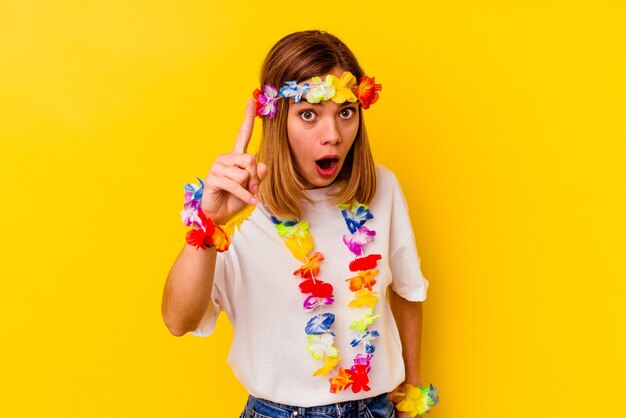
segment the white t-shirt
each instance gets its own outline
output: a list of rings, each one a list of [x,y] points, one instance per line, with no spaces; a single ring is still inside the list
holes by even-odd
[[[351,388],[331,394],[329,381],[340,367],[351,368],[355,354],[365,353],[362,343],[354,349],[350,344],[358,332],[348,328],[352,322],[363,317],[364,309],[346,306],[355,297],[345,280],[356,275],[348,266],[355,258],[343,241],[343,235],[351,235],[340,210],[326,194],[338,186],[307,190],[307,194],[317,203],[304,205],[302,218],[310,223],[309,231],[315,240],[315,249],[326,256],[320,264],[320,271],[316,278],[333,285],[334,304],[317,307],[309,313],[303,309],[304,294],[298,289],[302,279],[293,273],[302,263],[293,256],[279,236],[265,208],[259,205],[234,236],[229,251],[218,253],[211,304],[194,335],[207,336],[212,333],[220,310],[225,311],[234,329],[234,337],[227,360],[237,378],[253,396],[279,403],[307,407],[361,399],[391,391],[405,379],[401,344],[397,327],[387,299],[387,286],[391,286],[397,294],[410,301],[425,301],[429,282],[422,275],[406,201],[394,173],[377,165],[377,194],[369,206],[374,218],[367,221],[365,227],[376,231],[375,239],[365,246],[365,255],[378,254],[383,255],[376,268],[380,271],[372,290],[378,292],[379,302],[375,305],[374,314],[383,314],[367,328],[377,330],[381,335],[372,341],[375,346],[369,374],[370,391],[352,392]],[[307,349],[305,326],[311,317],[328,311],[336,315],[332,329],[335,334],[334,344],[342,358],[339,366],[324,377],[312,377],[312,373],[323,365],[322,360],[315,360]]]

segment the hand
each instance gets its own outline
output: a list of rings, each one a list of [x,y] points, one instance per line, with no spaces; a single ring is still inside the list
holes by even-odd
[[[201,208],[205,215],[209,217],[217,224],[223,224],[231,217],[249,204],[255,205],[259,202],[255,197],[259,190],[259,186],[267,174],[267,166],[263,163],[257,163],[254,155],[246,153],[252,134],[256,112],[254,101],[250,98],[247,104],[245,118],[240,128],[233,148],[230,154],[220,155],[213,164],[204,184],[204,190],[201,202]]]

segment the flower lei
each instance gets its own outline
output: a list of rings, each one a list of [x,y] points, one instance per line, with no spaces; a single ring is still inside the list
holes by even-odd
[[[382,90],[382,84],[375,84],[375,77],[362,76],[358,85],[356,78],[352,73],[345,71],[339,78],[330,74],[323,80],[318,76],[312,78],[310,83],[298,84],[297,80],[287,81],[279,90],[270,83],[266,84],[260,89],[254,89],[253,96],[256,106],[256,113],[259,118],[266,117],[271,119],[275,117],[277,108],[277,101],[282,98],[293,98],[298,104],[304,96],[308,103],[318,103],[322,101],[332,100],[337,103],[360,101],[363,109],[367,109],[378,100],[379,96],[378,92]]]
[[[403,412],[407,412],[410,417],[414,417],[429,412],[432,406],[435,406],[439,402],[438,391],[431,383],[430,386],[414,386],[410,384],[404,384],[401,388],[399,387],[394,390],[390,395],[390,399],[395,405],[398,410]]]
[[[198,249],[204,249],[215,246],[217,252],[223,252],[229,249],[231,241],[230,236],[234,235],[235,227],[239,228],[255,207],[250,206],[241,211],[230,219],[223,225],[215,225],[211,219],[205,216],[200,207],[201,200],[204,188],[204,183],[198,176],[199,185],[192,183],[187,183],[184,185],[185,193],[185,203],[183,209],[180,213],[184,226],[190,226],[194,225],[200,228],[189,230],[186,235],[186,242]]]
[[[355,308],[364,308],[364,316],[348,326],[357,332],[357,336],[350,342],[353,348],[363,343],[366,354],[357,354],[350,369],[340,367],[336,375],[329,379],[331,394],[351,387],[354,393],[370,390],[368,376],[375,347],[371,342],[381,334],[377,330],[367,329],[380,315],[372,315],[378,299],[378,292],[373,292],[372,287],[376,282],[375,277],[379,271],[375,269],[381,254],[363,255],[365,246],[374,239],[376,232],[364,226],[366,221],[373,218],[368,206],[358,203],[340,205],[345,222],[351,235],[343,235],[343,242],[356,257],[349,265],[350,272],[358,272],[356,276],[346,279],[351,291],[355,292],[355,297],[347,306]],[[300,284],[301,293],[310,294],[303,303],[304,310],[311,311],[318,307],[334,304],[333,285],[314,278],[320,271],[319,263],[324,260],[324,255],[318,252],[311,254],[315,244],[308,230],[310,224],[306,221],[281,221],[272,216],[278,235],[283,237],[287,247],[297,259],[305,261],[294,273],[304,279]],[[216,225],[199,209],[204,187],[203,181],[198,177],[199,184],[185,183],[185,206],[180,213],[185,226],[197,225],[200,229],[187,231],[187,242],[200,250],[214,245],[218,252],[226,251],[231,243],[230,238],[256,207],[249,206],[233,216],[223,225]],[[337,348],[333,346],[335,334],[330,330],[336,317],[331,313],[322,313],[311,318],[305,328],[308,343],[307,350],[312,352],[313,359],[324,361],[324,365],[311,376],[325,376],[337,366],[341,359]],[[425,387],[404,384],[402,388],[398,387],[389,395],[398,410],[406,412],[412,417],[428,412],[439,400],[437,389],[432,385]]]
[[[367,228],[364,224],[373,217],[367,205],[355,203],[340,206],[344,218],[350,234],[343,235],[343,242],[356,257],[349,265],[350,271],[355,272],[355,276],[345,280],[356,297],[347,306],[357,309],[363,309],[364,317],[355,321],[348,327],[357,333],[351,343],[352,347],[364,346],[364,353],[357,353],[349,370],[340,366],[334,377],[329,378],[331,394],[351,388],[354,393],[370,390],[368,376],[375,347],[372,341],[380,335],[379,331],[367,328],[381,315],[373,315],[374,308],[378,300],[378,293],[371,290],[376,281],[375,276],[380,272],[374,269],[381,258],[380,254],[364,255],[364,247],[375,238],[376,232]],[[306,221],[279,220],[275,217],[271,217],[279,236],[283,238],[286,245],[295,258],[305,262],[293,273],[303,279],[299,286],[301,292],[308,295],[303,303],[303,308],[310,312],[317,308],[334,303],[333,286],[316,278],[320,270],[320,262],[324,260],[324,255],[319,252],[313,252],[314,242],[308,230],[310,224]],[[325,376],[337,367],[341,359],[338,349],[333,346],[335,334],[332,329],[336,316],[331,313],[322,313],[314,316],[306,323],[305,331],[308,344],[306,348],[314,359],[323,361],[323,366],[314,372],[311,376]]]

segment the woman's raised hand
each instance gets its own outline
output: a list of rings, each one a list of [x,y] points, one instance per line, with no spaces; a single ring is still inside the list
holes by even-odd
[[[255,205],[259,202],[256,197],[261,182],[267,173],[267,166],[263,163],[257,163],[254,155],[246,153],[252,134],[256,112],[254,101],[250,98],[247,104],[245,118],[239,130],[235,144],[230,154],[221,154],[213,164],[205,181],[203,195],[201,201],[201,208],[205,215],[209,217],[217,224],[223,224],[231,217],[249,204]]]

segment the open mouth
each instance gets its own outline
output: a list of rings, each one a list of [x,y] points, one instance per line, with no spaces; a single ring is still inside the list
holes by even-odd
[[[325,176],[332,176],[335,172],[338,166],[339,158],[331,157],[323,158],[315,161],[317,170],[320,175]]]
[[[333,167],[337,164],[338,160],[337,158],[325,158],[323,159],[315,161],[317,165],[323,170],[327,170]]]

